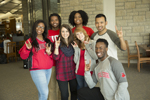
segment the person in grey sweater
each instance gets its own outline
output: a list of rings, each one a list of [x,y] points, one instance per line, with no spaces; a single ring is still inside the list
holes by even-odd
[[[78,96],[80,100],[130,100],[130,98],[129,93],[127,89],[128,85],[127,78],[124,69],[122,65],[119,61],[112,57],[107,54],[108,46],[108,42],[104,39],[98,39],[96,42],[95,50],[98,57],[99,61],[96,66],[93,72],[93,75],[91,76],[90,72],[89,72],[91,64],[91,62],[90,60],[88,65],[87,63],[85,66],[85,79],[89,87],[90,88],[83,88],[79,90],[78,91]],[[99,87],[95,87],[95,86],[98,82],[99,83]]]

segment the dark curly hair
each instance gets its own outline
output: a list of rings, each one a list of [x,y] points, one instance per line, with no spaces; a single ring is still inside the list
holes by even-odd
[[[39,23],[43,23],[45,27],[44,30],[43,34],[42,35],[45,42],[51,44],[52,46],[52,42],[47,38],[47,27],[46,23],[42,20],[38,20],[36,21],[35,21],[32,27],[31,41],[32,46],[36,48],[39,48],[39,45],[36,39],[37,35],[36,29]]]
[[[79,11],[72,11],[69,16],[69,23],[73,26],[75,26],[74,19],[75,14],[78,13],[81,15],[83,21],[82,25],[86,26],[88,22],[88,16],[86,12],[82,10],[77,10]]]
[[[57,17],[59,21],[59,29],[61,26],[61,17],[56,13],[54,13],[50,15],[49,18],[49,25],[50,29],[52,29],[52,25],[50,24],[51,18],[51,17],[56,16],[57,16]]]

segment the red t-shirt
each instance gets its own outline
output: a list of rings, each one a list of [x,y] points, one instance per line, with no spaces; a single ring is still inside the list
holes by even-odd
[[[80,49],[80,59],[79,66],[78,70],[76,74],[79,75],[84,76],[85,63],[84,56],[85,50]]]
[[[52,42],[54,43],[55,41],[55,37],[57,40],[57,38],[59,34],[59,29],[57,30],[50,30],[52,29],[48,30],[48,37],[51,41]],[[56,64],[55,60],[53,60],[53,66],[57,65]]]
[[[84,26],[81,28],[85,29],[85,30],[89,36],[90,38],[91,36],[94,32],[91,28]],[[72,29],[73,34],[75,32],[73,31],[77,28],[75,27],[73,28]]]
[[[59,29],[57,30],[48,30],[48,38],[49,38],[53,41],[50,41],[54,43],[55,41],[55,37],[57,40],[57,38],[59,34]]]

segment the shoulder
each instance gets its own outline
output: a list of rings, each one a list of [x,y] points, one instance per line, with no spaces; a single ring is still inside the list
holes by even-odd
[[[86,30],[89,30],[94,32],[92,29],[92,28],[84,26],[82,27]]]
[[[76,27],[73,27],[72,30],[73,34]]]
[[[91,39],[94,39],[95,35],[98,34],[98,31],[96,32],[91,35]]]
[[[112,68],[120,66],[122,66],[122,63],[118,60],[110,56],[108,59]]]
[[[106,33],[111,36],[117,36],[117,35],[114,31],[107,29]]]

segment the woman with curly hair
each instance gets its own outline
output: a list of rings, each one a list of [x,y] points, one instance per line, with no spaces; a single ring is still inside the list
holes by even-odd
[[[91,36],[94,32],[91,28],[87,27],[86,26],[88,22],[88,16],[86,12],[82,10],[77,10],[79,11],[72,11],[69,16],[69,23],[75,28],[72,28],[72,32],[74,33],[74,31],[77,27],[81,27],[86,30],[86,31],[90,38]]]
[[[95,43],[97,43],[93,40],[90,40],[90,39],[86,32],[82,27],[79,27],[75,29],[74,34],[74,44],[71,45],[74,47],[75,52],[74,57],[74,61],[76,64],[76,70],[75,70],[77,82],[79,87],[78,89],[85,87],[87,87],[87,84],[84,78],[84,74],[85,64],[89,64],[89,60],[91,60],[91,74],[93,70],[93,67],[96,63],[96,61],[95,61],[97,58],[95,51]]]

